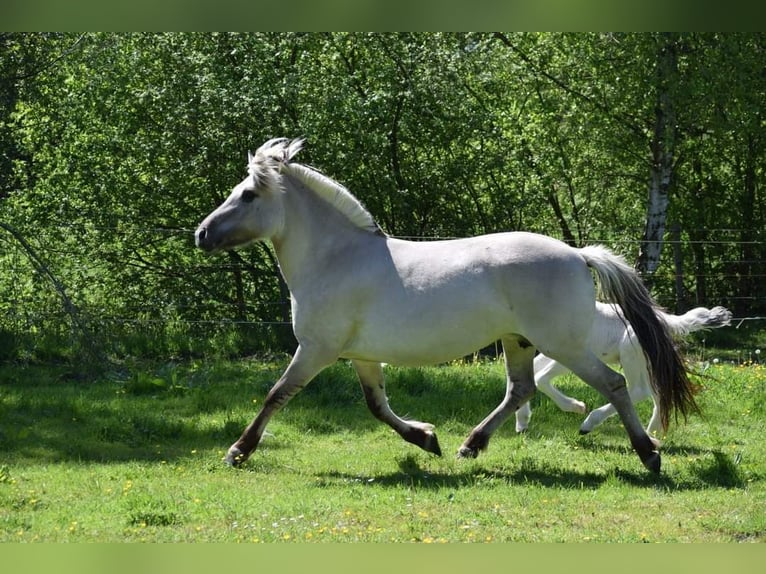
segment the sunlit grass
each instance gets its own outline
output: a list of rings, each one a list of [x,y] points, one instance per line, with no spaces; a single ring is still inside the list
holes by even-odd
[[[435,424],[445,456],[436,458],[405,442],[369,414],[350,365],[339,363],[325,372],[273,419],[261,447],[241,470],[222,466],[222,455],[256,411],[284,364],[243,361],[150,366],[137,364],[89,383],[66,381],[66,375],[49,368],[2,368],[0,391],[0,533],[1,541],[192,541],[269,542],[385,541],[430,543],[528,541],[637,542],[766,540],[766,447],[763,440],[766,373],[761,365],[708,364],[699,380],[703,388],[699,400],[705,415],[671,427],[664,439],[662,476],[655,477],[643,469],[616,417],[587,436],[577,435],[581,416],[560,411],[545,397],[536,396],[530,432],[517,436],[510,421],[494,435],[488,451],[475,460],[455,460],[454,453],[469,431],[499,400],[503,392],[502,365],[491,362],[419,369],[386,368],[393,410]],[[563,378],[560,387],[593,407],[601,404],[598,395],[579,381]],[[649,416],[649,403],[638,406],[643,421]]]

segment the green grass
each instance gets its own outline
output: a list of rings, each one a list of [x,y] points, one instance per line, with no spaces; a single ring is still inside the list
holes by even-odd
[[[63,368],[0,366],[0,541],[173,541],[270,542],[378,541],[459,542],[548,541],[647,542],[694,541],[719,542],[766,541],[766,449],[765,432],[766,372],[761,365],[712,364],[698,381],[704,386],[699,399],[704,414],[672,427],[664,438],[662,475],[657,478],[643,469],[617,419],[611,419],[585,438],[577,434],[581,416],[560,411],[545,397],[535,396],[530,432],[517,437],[511,420],[493,436],[488,451],[475,460],[455,460],[454,453],[472,427],[495,406],[504,393],[502,365],[492,362],[417,369],[387,368],[389,399],[396,413],[434,423],[445,455],[438,459],[405,442],[369,414],[351,366],[341,362],[324,372],[273,419],[261,447],[241,469],[225,468],[220,459],[256,411],[285,363],[244,360],[153,365],[134,363],[94,381],[71,381]],[[596,393],[576,380],[563,378],[559,387],[593,407],[601,404]],[[647,421],[650,404],[640,404],[638,413]]]

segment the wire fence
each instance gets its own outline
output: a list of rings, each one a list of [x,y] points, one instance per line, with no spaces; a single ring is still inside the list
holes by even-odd
[[[290,338],[289,292],[278,289],[279,272],[265,246],[238,260],[228,257],[183,257],[178,260],[154,258],[151,249],[141,256],[128,254],[124,266],[136,266],[138,276],[175,278],[175,284],[165,285],[161,297],[138,300],[127,298],[109,305],[90,305],[78,286],[62,281],[72,298],[84,307],[90,321],[104,337],[111,329],[116,337],[143,332],[148,337],[174,328],[181,336],[195,336],[211,329],[222,332],[246,330],[264,346],[284,346]],[[756,254],[766,254],[766,241],[743,239],[744,231],[735,229],[704,230],[708,240],[667,239],[661,266],[651,279],[653,293],[661,306],[676,311],[680,284],[688,307],[724,305],[736,312],[731,324],[735,330],[766,330],[766,262]],[[0,320],[0,330],[15,331],[32,328],[37,324],[52,324],[66,320],[66,310],[51,304],[37,308],[27,306],[30,281],[40,290],[52,290],[36,267],[24,264],[29,258],[11,237],[0,234],[0,309],[5,314]],[[246,284],[258,276],[267,285],[272,285],[271,296],[246,302],[210,295],[203,300],[177,295],[172,289],[185,282],[199,281],[200,277],[216,276],[221,283],[228,283],[238,273]],[[56,274],[61,265],[75,266],[79,277],[94,278],[107,269],[101,254],[88,255],[72,246],[40,243],[30,239],[38,258]],[[170,242],[186,242],[190,252],[197,253],[193,246],[193,230],[181,227],[96,227],[84,230],[76,226],[62,226],[62,232],[140,234],[144,244],[158,249]],[[626,231],[594,235],[587,243],[603,243],[624,254],[638,253],[639,241],[626,236]],[[700,245],[714,252],[708,267],[700,269],[695,260],[693,248]],[[450,236],[395,236],[415,241],[445,240]],[[707,283],[705,300],[699,299],[699,282]],[[680,248],[683,267],[679,278],[678,253]],[[249,286],[243,295],[255,291]],[[92,289],[86,283],[81,289]]]

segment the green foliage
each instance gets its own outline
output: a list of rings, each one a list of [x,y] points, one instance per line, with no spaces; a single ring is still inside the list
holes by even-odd
[[[0,335],[13,342],[0,348],[0,359],[72,361],[87,352],[100,357],[229,355],[292,349],[288,294],[268,245],[210,257],[193,248],[192,230],[244,174],[246,154],[271,136],[307,137],[302,159],[342,182],[367,205],[386,231],[398,236],[447,237],[517,229],[543,232],[579,245],[601,241],[634,259],[646,216],[646,198],[652,166],[658,90],[671,99],[676,115],[673,176],[667,222],[679,225],[678,254],[668,245],[650,285],[661,304],[671,308],[724,304],[743,317],[763,314],[766,215],[760,195],[764,176],[762,34],[595,34],[361,33],[0,34],[0,223],[12,224],[23,235],[80,311],[83,327],[75,324],[59,293],[15,239],[0,228]],[[678,53],[672,85],[657,85],[658,57],[667,44]]]

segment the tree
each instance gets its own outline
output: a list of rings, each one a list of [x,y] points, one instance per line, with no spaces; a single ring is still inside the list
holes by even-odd
[[[203,216],[219,204],[246,172],[246,153],[275,136],[308,138],[300,157],[350,188],[392,235],[434,238],[513,230],[541,231],[575,245],[602,242],[637,260],[662,304],[730,304],[745,314],[762,306],[764,212],[760,195],[764,177],[764,43],[762,34],[364,34],[360,33],[144,34],[1,34],[0,85],[0,222],[11,226],[41,258],[84,318],[95,322],[113,352],[189,353],[216,347],[232,350],[290,348],[289,295],[268,245],[207,258],[192,246],[192,232]],[[32,325],[40,332],[59,333],[67,315],[55,289],[35,289],[41,273],[7,229],[1,236],[0,266],[13,272],[0,276],[0,306],[24,311],[24,320],[6,328]],[[679,230],[675,261],[661,248],[670,227]],[[14,322],[11,313],[0,320],[0,329]]]

